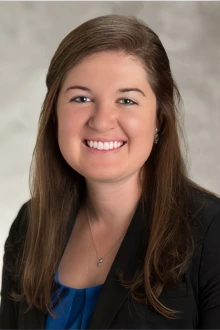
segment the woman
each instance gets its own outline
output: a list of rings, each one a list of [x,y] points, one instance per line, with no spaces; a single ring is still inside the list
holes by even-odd
[[[171,74],[168,57],[157,35],[142,22],[128,16],[108,15],[89,20],[71,32],[60,44],[51,62],[46,81],[48,90],[41,113],[31,175],[31,199],[22,206],[10,230],[5,246],[1,300],[1,328],[37,329],[68,329],[91,328],[95,329],[160,328],[220,328],[220,264],[217,256],[220,251],[220,199],[202,189],[188,179],[180,148],[177,109],[179,93]]]

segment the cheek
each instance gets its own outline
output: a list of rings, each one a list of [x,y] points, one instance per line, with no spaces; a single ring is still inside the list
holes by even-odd
[[[65,116],[61,115],[63,116],[58,116],[58,142],[60,150],[63,156],[69,164],[68,158],[71,150],[76,150],[74,144],[76,140],[75,138],[76,132],[76,126],[75,121],[71,120],[69,116]]]
[[[66,137],[75,135],[83,124],[84,120],[83,116],[78,112],[71,111],[71,109],[62,109],[62,112],[58,113],[58,133],[61,137],[62,136]]]
[[[128,133],[128,137],[129,137],[133,140],[145,140],[145,144],[147,140],[148,141],[152,141],[154,135],[156,124],[156,115],[157,114],[144,112],[145,113],[140,113],[139,115],[131,116],[129,119],[128,117],[126,123],[124,126],[125,128]]]

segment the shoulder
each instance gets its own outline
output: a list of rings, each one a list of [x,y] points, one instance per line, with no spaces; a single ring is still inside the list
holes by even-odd
[[[18,235],[19,233],[19,236],[25,234],[26,230],[27,230],[28,220],[28,212],[30,205],[31,200],[29,200],[23,204],[20,208],[10,228],[9,232],[9,236],[14,234]]]
[[[192,260],[192,267],[191,272],[192,280],[192,284],[199,300],[199,307],[201,311],[205,311],[220,305],[220,265],[219,261],[220,249],[220,198],[219,198],[213,194],[197,190],[193,190],[191,193],[191,201],[190,201],[192,213],[192,219],[191,217],[195,239],[195,249]]]
[[[24,243],[26,235],[28,223],[28,212],[30,205],[30,201],[32,200],[29,200],[23,204],[20,208],[10,228],[8,236],[5,242],[4,249],[4,259],[3,257],[4,264],[11,268],[16,262],[19,253],[21,253],[22,247]]]
[[[190,207],[189,208],[191,223],[194,232],[195,238],[196,243],[202,243],[206,239],[211,235],[206,236],[209,232],[210,227],[215,226],[216,222],[220,224],[220,198],[213,194],[208,192],[193,188],[191,188],[189,194],[189,203]]]

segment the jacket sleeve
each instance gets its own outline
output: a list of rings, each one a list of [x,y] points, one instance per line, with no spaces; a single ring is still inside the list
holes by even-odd
[[[210,225],[207,231],[203,246],[202,254],[201,259],[199,277],[199,322],[198,329],[220,329],[220,211],[215,216]]]
[[[17,286],[16,282],[13,275],[15,267],[16,261],[21,250],[23,241],[21,229],[22,227],[22,231],[25,227],[21,225],[27,222],[26,212],[27,210],[27,203],[23,204],[18,213],[17,216],[12,224],[7,238],[4,247],[3,265],[2,274],[1,298],[0,313],[0,329],[18,329],[18,323],[17,321],[18,313],[17,309],[18,303],[13,300],[10,296],[11,291],[16,290]]]

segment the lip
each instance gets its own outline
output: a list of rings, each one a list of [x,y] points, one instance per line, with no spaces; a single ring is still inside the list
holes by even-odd
[[[104,142],[115,142],[115,141],[119,142],[123,142],[123,143],[127,142],[127,141],[120,138],[121,139],[113,138],[86,138],[85,137],[84,142],[89,141]]]

